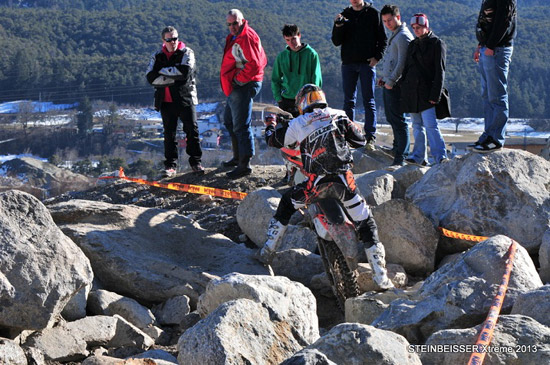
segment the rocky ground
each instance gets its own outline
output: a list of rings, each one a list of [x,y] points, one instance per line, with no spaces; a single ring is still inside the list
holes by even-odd
[[[106,202],[114,204],[133,204],[138,206],[177,210],[181,214],[191,217],[203,228],[212,232],[221,233],[236,242],[242,242],[244,238],[236,220],[236,211],[240,201],[231,199],[214,197],[159,188],[118,179],[99,180],[96,187],[84,191],[67,193],[45,201],[46,205],[52,204],[73,199],[81,199]],[[165,183],[170,182],[203,186],[247,193],[266,186],[270,186],[282,192],[289,187],[282,183],[285,172],[284,166],[254,166],[253,173],[246,177],[234,180],[228,179],[225,174],[230,169],[218,168],[207,168],[204,176],[197,176],[189,172],[181,173],[172,178],[159,179],[158,181]],[[250,247],[255,247],[253,243],[249,242]]]

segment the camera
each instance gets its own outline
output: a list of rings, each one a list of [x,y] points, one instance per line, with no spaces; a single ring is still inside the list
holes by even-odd
[[[341,25],[343,24],[348,20],[342,16],[343,17],[341,17],[333,22],[337,25]]]

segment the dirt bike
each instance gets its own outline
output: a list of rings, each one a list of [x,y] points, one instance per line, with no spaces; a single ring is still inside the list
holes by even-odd
[[[356,276],[356,270],[361,259],[366,259],[361,241],[359,239],[355,225],[338,199],[334,198],[315,199],[307,204],[305,210],[308,221],[316,232],[319,252],[322,259],[323,265],[339,307],[343,312],[346,299],[357,296],[359,292]],[[301,181],[295,176],[295,181],[299,183],[309,175],[304,170],[299,154],[299,150],[286,148],[281,148],[282,155],[286,162],[292,164],[304,177]],[[273,113],[277,123],[287,124],[292,119],[292,115],[278,108],[278,107],[266,107],[265,111]]]

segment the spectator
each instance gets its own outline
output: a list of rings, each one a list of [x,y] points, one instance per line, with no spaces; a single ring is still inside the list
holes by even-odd
[[[185,46],[184,42],[178,41],[178,31],[172,26],[168,26],[161,31],[163,45],[161,49],[152,54],[146,73],[147,81],[155,87],[155,109],[160,111],[163,123],[164,133],[164,144],[165,162],[164,177],[173,177],[176,173],[178,154],[178,147],[176,137],[178,118],[181,119],[186,137],[186,152],[189,156],[189,163],[194,173],[199,175],[204,174],[204,169],[201,165],[202,150],[200,144],[195,107],[198,103],[195,76],[195,58],[193,50]]]
[[[376,127],[376,108],[374,96],[376,77],[375,66],[382,57],[386,46],[386,37],[379,12],[371,4],[361,0],[350,0],[351,6],[346,8],[335,17],[332,33],[332,41],[335,46],[341,46],[342,76],[344,99],[344,110],[349,118],[354,122],[358,80],[360,80],[365,114],[364,130],[367,142],[364,150],[369,151],[374,150]]]
[[[228,178],[234,179],[248,175],[252,172],[250,161],[255,153],[254,139],[251,127],[251,122],[253,99],[261,89],[263,77],[267,59],[259,37],[244,18],[242,12],[237,9],[233,9],[228,12],[226,19],[230,34],[226,38],[220,73],[221,85],[223,91],[228,98],[224,114],[224,123],[231,137],[233,155],[232,159],[222,164],[227,167],[235,167],[235,169],[227,173]]]
[[[430,151],[436,163],[448,161],[445,144],[436,119],[435,104],[439,103],[444,83],[445,75],[446,47],[444,42],[434,34],[430,28],[428,19],[425,14],[418,13],[413,16],[410,23],[416,36],[414,40],[409,43],[406,62],[402,77],[401,102],[402,111],[410,114],[413,126],[414,146],[412,153],[405,161],[412,164],[427,165],[426,135],[430,147]]]
[[[282,29],[283,37],[287,45],[286,49],[278,54],[273,67],[271,82],[271,88],[275,99],[281,109],[286,111],[297,117],[299,113],[295,105],[295,96],[304,84],[312,84],[322,87],[322,79],[321,68],[317,52],[309,45],[301,42],[301,33],[299,27],[293,24],[286,24]]]
[[[408,157],[410,140],[408,126],[400,106],[401,89],[398,82],[401,78],[406,59],[408,45],[414,38],[404,22],[402,22],[399,8],[395,5],[385,5],[381,11],[382,20],[385,26],[391,33],[386,51],[381,61],[379,68],[381,70],[378,85],[383,88],[383,99],[386,119],[391,126],[394,136],[392,152],[394,156],[392,167],[397,168],[404,165],[404,158]]]
[[[516,34],[517,5],[515,0],[483,0],[476,28],[476,35],[479,43],[474,53],[474,61],[479,63],[479,69],[481,77],[481,91],[484,113],[484,131],[477,142],[469,146],[476,152],[485,153],[501,149],[505,141],[505,129],[509,116],[507,85],[509,67],[513,51],[513,40]]]
[[[273,68],[271,80],[271,86],[274,97],[281,109],[290,113],[296,118],[299,114],[295,101],[296,95],[303,85],[308,84],[312,84],[322,87],[322,77],[319,59],[317,52],[307,44],[301,42],[301,35],[300,30],[297,25],[291,24],[286,24],[282,29],[282,35],[287,45],[286,49],[279,54],[276,59]],[[286,165],[287,171],[283,181],[286,183],[292,183],[297,169],[293,166]]]

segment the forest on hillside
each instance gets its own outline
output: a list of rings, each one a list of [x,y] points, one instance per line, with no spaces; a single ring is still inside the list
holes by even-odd
[[[264,86],[260,98],[265,102],[272,101],[269,79],[274,58],[285,46],[280,30],[284,23],[297,23],[302,29],[302,41],[311,44],[320,55],[325,89],[330,103],[337,107],[341,106],[341,86],[339,49],[333,46],[330,40],[333,17],[350,2],[326,0],[239,0],[235,1],[215,0],[43,0],[0,0],[0,46],[3,51],[0,60],[0,101],[28,99],[70,103],[84,97],[140,105],[151,105],[153,92],[143,76],[150,54],[161,45],[160,30],[166,25],[174,25],[185,43],[194,50],[197,58],[197,78],[200,101],[223,100],[217,77],[226,34],[225,15],[230,8],[239,8],[260,36],[269,60]],[[432,29],[447,43],[447,85],[451,93],[454,117],[482,117],[478,71],[471,55],[476,44],[474,29],[481,0],[397,0],[405,22],[417,11],[428,15]],[[547,61],[550,34],[544,31],[550,24],[550,11],[546,0],[519,0],[518,32],[510,72],[510,115],[519,118],[550,118],[550,65]],[[376,1],[375,6],[380,9],[384,3]]]

